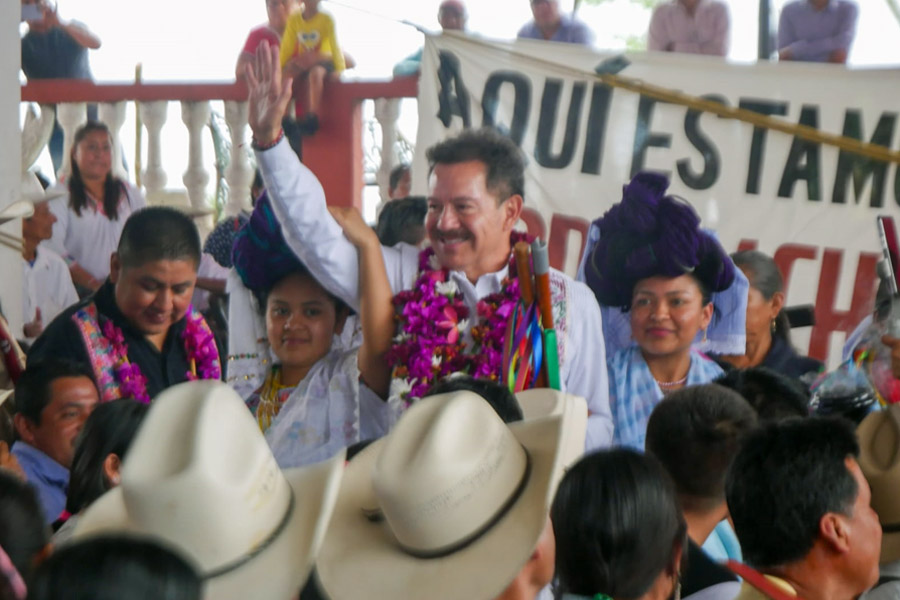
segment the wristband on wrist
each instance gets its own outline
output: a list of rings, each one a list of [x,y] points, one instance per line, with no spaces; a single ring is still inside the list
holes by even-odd
[[[251,145],[252,148],[257,151],[264,151],[269,149],[277,145],[284,137],[284,130],[280,129],[278,134],[273,141],[268,143],[264,144],[259,143],[255,137],[252,138]]]

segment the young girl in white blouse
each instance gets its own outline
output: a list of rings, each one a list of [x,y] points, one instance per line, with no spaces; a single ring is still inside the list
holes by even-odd
[[[244,395],[282,469],[318,462],[353,443],[385,435],[394,418],[385,400],[391,375],[384,359],[393,335],[393,310],[378,238],[354,209],[332,209],[332,214],[343,228],[348,239],[360,249],[361,288],[369,301],[362,304],[359,317],[362,328],[362,341],[350,330],[349,309],[320,285],[288,249],[267,199],[259,199],[250,221],[236,238],[233,255],[235,269],[241,281],[230,282],[231,301],[229,323],[229,382]],[[251,340],[255,340],[255,348],[248,347]]]

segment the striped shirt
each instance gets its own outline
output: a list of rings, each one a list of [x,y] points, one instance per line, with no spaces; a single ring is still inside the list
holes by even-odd
[[[652,411],[664,398],[663,393],[653,376],[638,347],[632,346],[618,351],[608,362],[608,368],[610,391],[610,407],[614,423],[614,445],[630,447],[639,451],[644,450],[647,425]],[[723,370],[713,361],[695,350],[691,350],[691,363],[687,377],[686,386],[708,383],[723,374]]]

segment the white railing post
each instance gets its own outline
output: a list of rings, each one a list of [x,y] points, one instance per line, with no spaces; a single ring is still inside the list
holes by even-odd
[[[183,176],[182,181],[187,189],[192,206],[197,209],[208,209],[205,193],[210,178],[208,170],[204,168],[202,144],[202,133],[210,118],[210,107],[209,102],[196,102],[182,101],[182,120],[188,129],[189,137],[189,158],[188,167]]]
[[[57,120],[64,133],[63,156],[63,162],[57,175],[57,179],[71,172],[71,164],[70,155],[75,133],[78,128],[87,121],[87,112],[86,103],[63,103],[56,106],[57,116]]]
[[[120,131],[125,122],[126,110],[126,103],[123,101],[112,103],[102,103],[99,105],[98,114],[100,121],[106,124],[110,131],[112,139],[112,172],[114,176],[127,181],[129,178],[123,167],[121,137]]]
[[[147,131],[147,155],[146,167],[141,176],[141,180],[146,190],[146,196],[150,196],[164,189],[167,181],[167,176],[162,166],[161,143],[161,131],[167,117],[168,101],[155,101],[151,102],[141,102],[138,106],[139,115]]]
[[[39,117],[33,103],[29,103],[21,136],[22,170],[27,172],[36,161],[51,137],[55,118],[55,109],[53,105],[47,104],[39,105],[40,111]]]
[[[230,132],[231,142],[231,148],[230,163],[225,173],[229,196],[225,212],[227,216],[236,216],[244,207],[249,208],[248,200],[253,173],[250,167],[250,163],[245,146],[246,132],[248,121],[248,104],[244,101],[225,101],[225,120]]]
[[[390,201],[389,188],[389,181],[390,173],[395,165],[396,154],[394,148],[397,137],[396,123],[399,117],[400,105],[400,99],[377,98],[375,102],[375,117],[381,128],[382,135],[381,146],[381,163],[376,174],[376,182],[378,183],[380,195],[383,203]]]

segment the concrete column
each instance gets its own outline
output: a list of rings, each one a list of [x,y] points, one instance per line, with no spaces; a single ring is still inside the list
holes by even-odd
[[[225,212],[227,216],[235,216],[244,208],[250,209],[249,194],[253,175],[248,156],[246,144],[246,135],[248,120],[248,107],[247,102],[225,101],[225,119],[229,129],[231,138],[231,150],[230,163],[224,174],[229,188],[229,195],[228,202]]]
[[[20,64],[20,39],[18,32],[22,4],[18,2],[0,2],[0,31],[5,32],[0,34],[0,150],[3,158],[0,162],[0,209],[19,198],[22,165],[21,140],[19,125],[20,87],[18,76]],[[14,332],[20,332],[23,324],[22,291],[23,268],[21,255],[4,246],[0,246],[0,293],[3,312]],[[21,236],[21,220],[16,219],[2,226],[5,232]]]
[[[127,103],[123,101],[111,103],[103,103],[99,105],[98,116],[101,121],[106,124],[110,130],[112,139],[112,167],[113,175],[121,179],[126,180],[130,179],[123,167],[122,154],[121,133],[121,129],[125,122]]]
[[[209,102],[192,102],[182,101],[182,119],[188,130],[189,136],[189,163],[182,180],[188,192],[193,207],[199,209],[208,208],[206,200],[206,187],[210,179],[209,171],[204,167],[202,145],[203,130],[209,121],[210,115],[210,107]]]
[[[57,120],[64,133],[63,162],[59,172],[56,174],[58,179],[65,177],[71,172],[71,150],[74,143],[74,139],[77,129],[87,121],[87,103],[63,103],[56,106],[57,114]]]
[[[147,130],[147,157],[146,168],[142,174],[142,180],[148,197],[164,188],[167,181],[167,176],[162,166],[161,130],[166,121],[168,101],[156,101],[152,102],[140,103],[138,108],[141,120]]]
[[[400,107],[400,98],[377,98],[375,102],[375,116],[381,128],[382,133],[381,154],[381,162],[376,176],[382,203],[390,201],[389,188],[389,182],[390,174],[396,163],[395,145],[397,140],[397,128],[396,124],[399,117]]]

